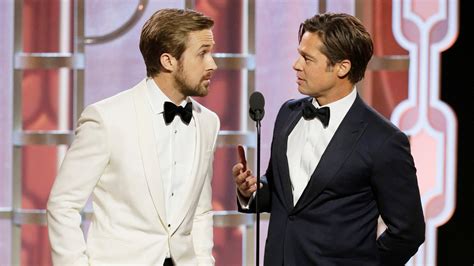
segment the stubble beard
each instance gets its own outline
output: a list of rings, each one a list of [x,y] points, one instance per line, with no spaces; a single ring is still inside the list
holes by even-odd
[[[192,96],[202,97],[207,95],[208,93],[208,84],[207,86],[203,84],[202,79],[196,86],[192,86],[188,81],[185,74],[184,73],[184,69],[182,65],[183,64],[180,64],[179,69],[177,73],[174,77],[175,81],[175,83],[178,89],[185,97]]]

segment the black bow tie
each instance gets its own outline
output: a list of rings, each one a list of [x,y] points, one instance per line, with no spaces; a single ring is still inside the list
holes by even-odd
[[[308,120],[314,119],[316,116],[320,120],[325,128],[328,126],[329,122],[330,115],[330,111],[329,107],[325,107],[317,108],[313,105],[311,101],[306,101],[302,104],[304,105],[302,113],[304,118]]]
[[[187,125],[190,123],[192,116],[192,102],[188,102],[185,106],[184,108],[181,106],[176,106],[174,103],[170,102],[165,102],[164,105],[164,119],[166,124],[167,124],[171,123],[176,115],[180,116],[182,121]]]

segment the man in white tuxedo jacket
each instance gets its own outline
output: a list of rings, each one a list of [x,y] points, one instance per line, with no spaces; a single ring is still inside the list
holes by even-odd
[[[220,124],[217,115],[193,100],[191,96],[207,96],[212,73],[217,68],[211,54],[214,43],[212,32],[213,20],[195,11],[175,9],[164,9],[155,13],[143,26],[140,41],[140,50],[144,58],[148,77],[130,89],[87,107],[79,118],[75,139],[67,153],[54,184],[48,202],[48,227],[54,265],[111,265],[118,264],[139,265],[212,265],[213,230],[211,196],[212,163]],[[86,238],[81,228],[81,211],[90,197],[94,213]]]

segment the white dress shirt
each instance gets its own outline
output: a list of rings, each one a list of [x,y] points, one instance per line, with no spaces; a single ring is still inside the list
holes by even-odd
[[[290,178],[292,187],[293,201],[295,206],[301,196],[320,160],[324,152],[339,126],[357,97],[357,92],[355,86],[352,91],[345,97],[329,104],[320,107],[318,103],[313,97],[313,105],[318,108],[323,107],[330,107],[330,117],[328,126],[325,129],[318,117],[311,120],[305,120],[302,116],[288,137],[287,148],[287,154]],[[248,209],[255,196],[254,192],[251,199],[247,201],[237,193],[240,206],[244,209]]]
[[[194,159],[196,136],[196,127],[194,118],[193,117],[188,125],[184,124],[177,114],[173,121],[166,126],[163,115],[164,107],[164,102],[168,101],[172,102],[159,88],[153,79],[147,79],[147,85],[150,101],[155,117],[153,121],[154,134],[157,141],[157,145],[158,157],[157,161],[160,170],[160,174],[165,192],[165,201],[167,222],[171,221],[181,210],[176,209],[181,206],[181,202],[185,197],[182,195],[187,181],[191,178],[191,172]],[[189,98],[179,104],[184,107],[189,100]]]
[[[293,201],[295,206],[307,185],[323,154],[343,119],[356,99],[357,93],[355,87],[351,93],[343,98],[329,104],[323,106],[319,106],[318,102],[313,98],[312,104],[317,108],[324,107],[330,107],[330,117],[328,126],[325,128],[319,119],[315,118],[311,120],[305,120],[302,116],[288,137],[287,150],[287,154],[290,178],[292,186]]]

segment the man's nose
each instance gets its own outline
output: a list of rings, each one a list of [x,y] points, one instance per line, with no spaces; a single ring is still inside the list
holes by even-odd
[[[299,66],[300,58],[302,57],[298,57],[293,64],[292,67],[295,71],[297,71],[301,70],[300,65]]]
[[[208,70],[213,71],[215,71],[217,68],[217,66],[213,57],[211,55],[209,64],[208,69]]]

